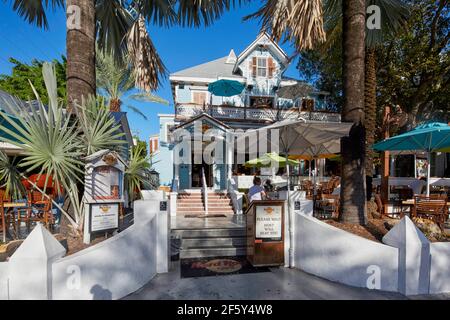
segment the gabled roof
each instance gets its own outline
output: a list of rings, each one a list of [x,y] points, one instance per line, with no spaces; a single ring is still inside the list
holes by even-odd
[[[170,80],[176,80],[187,77],[192,78],[197,78],[212,79],[216,80],[222,78],[243,79],[242,77],[233,73],[234,64],[229,63],[230,56],[226,56],[221,58],[208,62],[192,67],[176,72],[170,75]]]
[[[215,118],[214,118],[209,115],[205,113],[203,113],[178,126],[173,130],[176,130],[185,127],[193,123],[198,120],[203,119],[207,119],[207,120],[216,124],[226,130],[229,129],[231,129],[231,127]]]
[[[271,49],[274,54],[277,55],[283,65],[287,67],[289,63],[289,59],[285,52],[281,48],[266,32],[262,32],[237,58],[235,66],[233,70],[235,72],[242,61],[258,46],[262,44]]]
[[[125,135],[125,137],[129,146],[133,146],[134,144],[133,137],[130,128],[126,112],[111,112],[112,117],[113,117],[117,124],[119,124]]]

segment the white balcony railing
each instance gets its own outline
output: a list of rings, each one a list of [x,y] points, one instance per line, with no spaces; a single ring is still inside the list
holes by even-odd
[[[313,112],[304,111],[300,112],[296,109],[286,110],[280,110],[268,108],[250,108],[227,106],[205,106],[194,104],[178,104],[176,107],[176,114],[178,118],[188,119],[197,116],[204,112],[209,114],[213,117],[224,120],[239,120],[243,119],[265,121],[278,121],[282,120],[303,118],[311,120],[330,122],[340,122],[341,118],[340,113],[322,112],[319,111]]]

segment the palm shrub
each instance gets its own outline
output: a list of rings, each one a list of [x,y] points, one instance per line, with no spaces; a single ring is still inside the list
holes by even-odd
[[[71,117],[64,108],[62,103],[58,103],[56,79],[54,67],[51,63],[43,63],[43,75],[50,103],[47,107],[43,105],[32,84],[30,84],[34,91],[39,102],[37,111],[31,107],[31,112],[23,112],[21,106],[5,101],[13,111],[12,115],[0,111],[0,116],[4,121],[0,125],[0,129],[5,133],[0,140],[17,146],[23,149],[23,158],[17,165],[17,172],[7,168],[5,159],[0,156],[0,176],[6,180],[5,184],[17,188],[17,179],[12,173],[17,173],[24,178],[30,173],[38,170],[40,174],[52,176],[58,190],[63,186],[73,211],[73,216],[63,210],[61,211],[68,219],[74,229],[81,232],[84,215],[84,208],[79,186],[83,184],[84,170],[83,158],[101,149],[115,149],[124,143],[119,132],[119,127],[111,116],[107,108],[93,98],[89,98],[79,106],[77,117]],[[41,192],[45,193],[47,183]]]
[[[142,188],[147,189],[156,189],[158,186],[158,181],[156,181],[152,172],[150,158],[146,154],[145,145],[137,144],[136,146],[130,149],[130,157],[128,167],[125,173],[125,180],[124,178],[125,189],[130,197],[131,200],[134,200],[140,197]]]
[[[109,110],[115,112],[120,112],[124,96],[125,97],[137,101],[160,103],[166,105],[170,102],[148,92],[140,92],[132,94],[130,93],[135,87],[135,73],[134,68],[128,61],[128,57],[126,56],[115,58],[113,54],[103,49],[96,48],[96,78],[97,94],[105,95],[108,100]],[[130,110],[138,114],[146,120],[148,120],[141,110],[131,105],[125,106]]]

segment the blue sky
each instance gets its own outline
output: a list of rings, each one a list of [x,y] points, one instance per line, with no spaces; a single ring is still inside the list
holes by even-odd
[[[176,27],[168,28],[149,27],[149,32],[152,39],[169,72],[174,72],[227,55],[232,47],[237,55],[255,39],[259,31],[258,21],[242,22],[242,17],[255,11],[259,7],[260,1],[255,1],[225,14],[210,27],[202,27],[197,29]],[[65,17],[64,10],[60,9],[49,14],[49,30],[45,31],[29,24],[12,11],[10,4],[0,1],[0,74],[10,74],[12,65],[8,61],[9,56],[28,63],[35,58],[41,60],[51,60],[59,57],[65,53]],[[149,135],[159,132],[158,113],[173,113],[173,101],[168,79],[166,79],[156,94],[171,102],[169,106],[149,103],[140,103],[124,99],[124,106],[131,104],[141,109],[148,118],[148,121],[131,111],[127,112],[132,132],[138,134],[142,140],[148,141]],[[297,63],[293,62],[285,74],[294,77],[298,77],[298,71],[294,68]],[[288,45],[280,45],[289,55],[294,51]]]

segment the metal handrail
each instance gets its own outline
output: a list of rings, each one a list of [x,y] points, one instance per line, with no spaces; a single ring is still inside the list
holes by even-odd
[[[205,171],[203,167],[202,168],[202,189],[204,201],[205,216],[206,215],[208,214],[208,193],[206,179]]]

